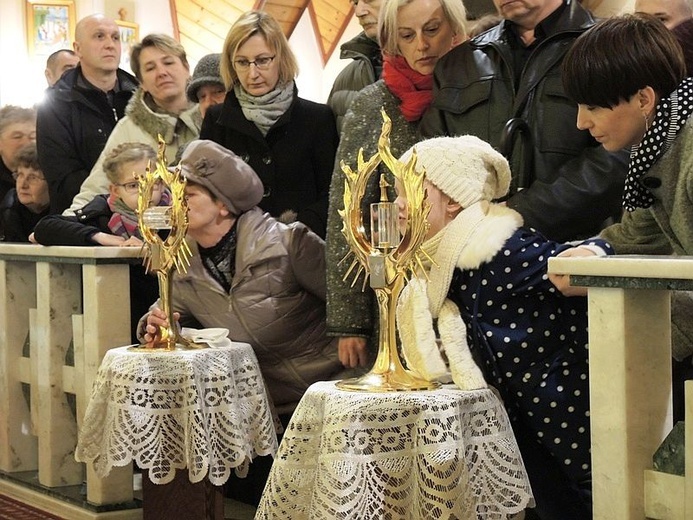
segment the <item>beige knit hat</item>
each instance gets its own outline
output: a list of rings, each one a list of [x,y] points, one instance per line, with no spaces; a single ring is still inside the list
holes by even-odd
[[[254,170],[238,156],[224,147],[212,141],[206,140],[196,140],[189,143],[183,152],[180,165],[183,176],[192,183],[201,185],[207,189],[230,210],[232,214],[238,215],[254,207],[262,200],[264,189],[261,181]]]
[[[466,135],[457,137],[438,137],[419,142],[402,155],[401,161],[407,161],[415,148],[418,157],[417,165],[425,169],[427,179],[444,193],[466,208],[481,200],[493,200],[504,196],[508,192],[511,175],[507,160],[486,142],[474,136]]]

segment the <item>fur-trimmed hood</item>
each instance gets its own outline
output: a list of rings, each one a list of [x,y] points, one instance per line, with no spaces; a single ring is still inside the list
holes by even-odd
[[[167,113],[156,112],[149,107],[153,102],[140,85],[134,93],[126,109],[125,113],[133,122],[156,140],[158,135],[162,136],[167,144],[173,143],[178,134],[194,134],[193,138],[199,135],[202,119],[198,104],[192,104],[177,116]],[[187,142],[191,140],[183,138],[180,142]]]

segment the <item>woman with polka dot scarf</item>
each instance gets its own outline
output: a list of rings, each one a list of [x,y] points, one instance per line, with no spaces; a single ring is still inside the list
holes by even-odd
[[[521,214],[492,200],[504,197],[510,185],[510,170],[506,159],[486,142],[472,136],[434,138],[418,143],[403,155],[402,161],[410,160],[415,150],[418,168],[423,168],[430,211],[428,236],[422,247],[432,261],[423,263],[426,272],[412,278],[403,291],[398,307],[398,328],[407,365],[429,379],[454,382],[460,388],[469,390],[493,384],[504,399],[530,480],[541,519],[582,520],[591,518],[591,494],[587,320],[587,303],[584,297],[566,297],[557,290],[547,277],[548,258],[573,246],[550,241],[534,230],[524,228]],[[396,184],[401,230],[405,232],[408,205],[402,185]],[[612,253],[606,241],[595,239],[583,244],[597,254]]]
[[[636,14],[607,19],[578,38],[566,56],[563,67],[563,80],[566,92],[578,103],[577,127],[587,129],[609,152],[630,147],[631,157],[623,197],[624,212],[621,222],[604,229],[600,235],[612,245],[616,254],[693,255],[693,122],[690,116],[693,109],[693,78],[687,77],[683,53],[675,37],[660,21],[648,15]],[[684,418],[683,380],[693,378],[693,293],[673,292],[672,297],[672,330],[674,419]],[[576,292],[567,287],[567,277],[552,276],[552,281],[562,290]],[[591,252],[576,248],[565,255],[590,255]]]

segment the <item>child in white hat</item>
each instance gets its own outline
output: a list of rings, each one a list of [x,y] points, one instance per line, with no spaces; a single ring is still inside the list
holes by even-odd
[[[563,480],[564,488],[574,495],[576,518],[590,518],[591,492],[586,298],[565,298],[547,278],[547,259],[572,246],[550,241],[533,230],[523,228],[522,216],[514,210],[492,201],[507,194],[511,175],[506,159],[485,142],[473,136],[435,138],[419,143],[405,153],[401,160],[409,160],[415,148],[418,168],[425,169],[430,229],[423,247],[434,261],[428,268],[428,283],[425,277],[414,278],[402,293],[398,310],[398,325],[408,365],[428,378],[454,381],[462,389],[481,388],[487,383],[496,387],[505,401],[529,474],[539,510],[552,511],[556,482]],[[612,250],[603,240],[591,240],[587,245],[606,254]],[[397,200],[401,223],[407,212],[407,201],[400,195]],[[435,319],[440,338],[438,348],[433,327]],[[566,495],[559,497],[564,505]]]

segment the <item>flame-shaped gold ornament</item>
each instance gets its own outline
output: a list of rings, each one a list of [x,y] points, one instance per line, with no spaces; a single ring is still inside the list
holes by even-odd
[[[186,241],[188,222],[187,213],[188,209],[185,194],[186,181],[183,177],[179,166],[170,171],[166,164],[166,145],[163,139],[159,136],[156,167],[153,171],[149,165],[143,175],[136,176],[139,182],[138,199],[138,225],[144,241],[144,262],[147,272],[155,271],[158,279],[161,307],[168,319],[168,327],[161,327],[154,342],[133,347],[132,349],[143,351],[167,351],[206,348],[206,343],[194,343],[181,336],[173,315],[172,301],[173,273],[174,269],[181,273],[186,273],[192,253]],[[154,186],[160,183],[168,188],[171,195],[171,205],[150,207]],[[159,234],[159,230],[170,230],[164,240]]]
[[[351,250],[342,261],[354,256],[344,278],[345,282],[353,274],[355,284],[361,274],[365,274],[364,285],[369,277],[371,287],[375,290],[379,311],[379,340],[377,358],[371,370],[361,377],[339,381],[336,386],[345,390],[378,392],[434,389],[440,386],[438,382],[426,380],[404,367],[397,347],[396,332],[396,305],[407,275],[423,269],[422,257],[426,254],[420,247],[424,241],[429,227],[427,219],[430,209],[423,183],[425,171],[416,169],[417,157],[415,151],[408,163],[402,163],[391,154],[389,138],[392,125],[390,118],[381,110],[384,122],[378,144],[378,152],[365,162],[363,158],[363,149],[359,150],[356,173],[342,161],[340,165],[345,175],[344,210],[338,211],[343,220],[342,232]],[[395,203],[387,201],[386,180],[381,178],[381,202],[371,205],[372,224],[370,240],[363,225],[361,204],[369,178],[381,161],[391,171],[406,196],[408,209],[406,228],[401,240],[397,231],[398,212]],[[397,236],[393,237],[393,227]]]

